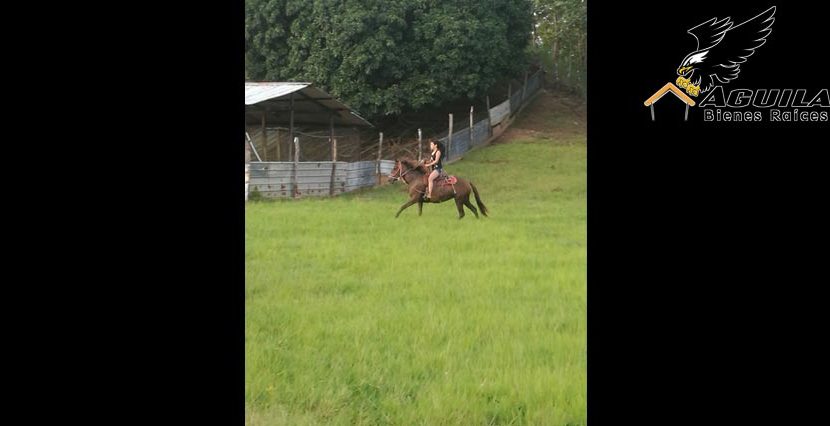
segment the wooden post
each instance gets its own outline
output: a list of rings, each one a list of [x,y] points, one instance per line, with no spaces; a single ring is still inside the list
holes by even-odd
[[[281,161],[281,148],[280,139],[279,128],[275,129],[276,133],[275,137],[276,143],[276,161]]]
[[[335,195],[336,173],[337,149],[337,140],[334,138],[332,138],[332,168],[330,186],[330,195]]]
[[[380,184],[381,182],[381,171],[380,164],[382,152],[383,133],[381,132],[380,131],[379,138],[378,150],[377,165],[377,183]]]
[[[261,127],[262,141],[264,161],[267,161],[267,139],[266,122],[267,108],[264,106],[262,114]]]
[[[486,98],[487,115],[488,123],[488,137],[492,136],[491,111],[490,113],[490,102],[489,95],[487,95]]]
[[[297,175],[299,159],[299,138],[294,136],[294,155],[292,177],[292,197],[296,198],[299,194],[298,185],[298,179]]]
[[[470,111],[470,127],[469,125],[470,141],[467,148],[472,147],[474,141],[473,138],[474,115],[474,106],[471,106]]]
[[[248,201],[249,195],[250,168],[250,144],[246,138],[245,143],[245,201]]]
[[[292,156],[291,149],[291,143],[294,139],[294,94],[293,91],[290,95],[290,109],[288,142],[289,146],[289,160]]]
[[[449,125],[448,138],[447,153],[442,153],[442,155],[445,155],[446,160],[449,162],[452,143],[453,125],[453,115],[451,112],[449,115]]]
[[[262,160],[257,151],[253,141],[251,140],[249,135],[247,131],[246,130],[245,134],[247,142],[256,157],[258,162],[262,162]]]
[[[526,95],[527,83],[528,77],[528,73],[529,72],[525,71],[523,88],[522,91],[522,104],[524,104],[525,99]]]
[[[330,137],[332,156],[332,166],[330,184],[330,195],[334,195],[335,188],[336,172],[337,150],[337,143],[334,137],[334,116],[332,113],[330,116]]]
[[[420,162],[422,159],[422,131],[419,127],[418,132],[418,161]]]

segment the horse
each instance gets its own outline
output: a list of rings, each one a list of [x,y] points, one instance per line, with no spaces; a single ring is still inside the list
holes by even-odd
[[[482,214],[487,217],[488,210],[481,199],[475,186],[466,179],[460,178],[453,184],[450,180],[439,177],[433,182],[433,189],[432,198],[427,202],[440,203],[454,198],[458,210],[459,220],[465,216],[464,205],[473,212],[477,219],[479,218],[478,211],[469,200],[471,191],[474,195],[476,202]],[[395,217],[399,216],[403,210],[416,203],[418,204],[418,215],[422,216],[422,208],[424,201],[423,196],[428,187],[427,179],[429,172],[423,163],[408,159],[398,159],[389,177],[390,183],[399,179],[404,181],[408,186],[409,200],[401,206]]]

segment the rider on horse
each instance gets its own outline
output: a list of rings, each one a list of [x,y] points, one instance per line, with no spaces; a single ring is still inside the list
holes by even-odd
[[[432,193],[433,183],[435,179],[444,173],[443,166],[444,149],[443,144],[434,139],[430,139],[431,159],[423,165],[427,167],[434,166],[433,170],[428,177],[428,189],[424,200],[430,200]]]

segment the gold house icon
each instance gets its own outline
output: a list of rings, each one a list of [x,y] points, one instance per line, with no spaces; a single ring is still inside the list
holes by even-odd
[[[656,92],[644,102],[644,106],[650,107],[652,121],[655,121],[654,108],[654,103],[661,98],[668,92],[673,93],[678,98],[686,104],[684,121],[688,121],[688,116],[689,106],[695,106],[695,101],[685,94],[676,86],[673,83],[669,82]]]

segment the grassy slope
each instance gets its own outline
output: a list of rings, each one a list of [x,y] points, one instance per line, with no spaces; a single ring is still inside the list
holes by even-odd
[[[491,212],[492,217],[477,221],[471,213],[458,222],[454,204],[426,205],[420,218],[414,205],[395,220],[393,215],[406,198],[401,183],[332,199],[249,203],[246,214],[246,417],[247,424],[586,424],[586,146],[580,116],[546,95],[531,106],[500,143],[465,155],[464,160],[448,166],[448,172],[472,179]]]

